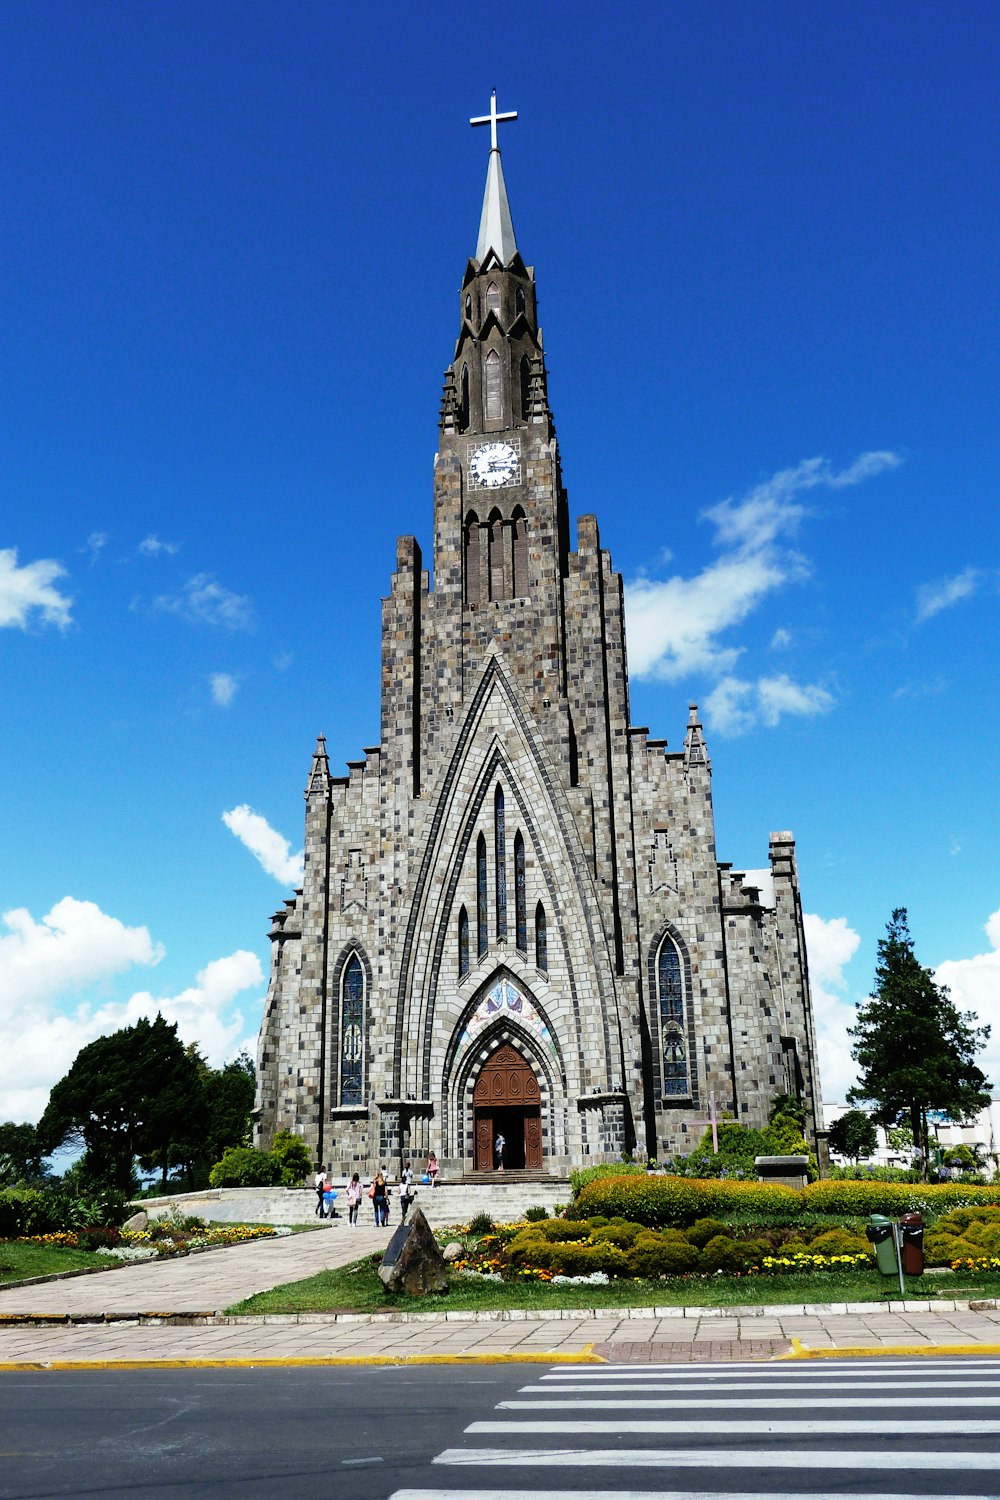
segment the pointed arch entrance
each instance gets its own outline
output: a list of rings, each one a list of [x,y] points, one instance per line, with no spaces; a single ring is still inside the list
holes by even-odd
[[[503,1043],[480,1071],[473,1093],[475,1170],[490,1171],[498,1164],[495,1158],[495,1140],[501,1133],[505,1140],[503,1161],[506,1168],[533,1171],[542,1170],[542,1150],[541,1092],[534,1070],[522,1053],[510,1043]]]

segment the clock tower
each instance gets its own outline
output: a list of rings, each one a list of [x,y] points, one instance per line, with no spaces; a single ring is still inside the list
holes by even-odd
[[[551,1175],[629,1151],[661,1157],[693,1147],[711,1108],[759,1127],[778,1092],[801,1099],[815,1144],[820,1095],[792,836],[772,833],[768,868],[741,872],[716,859],[710,759],[694,705],[677,751],[630,723],[623,588],[591,515],[577,519],[574,545],[549,399],[534,272],[517,247],[497,138],[496,96],[486,117],[491,140],[478,240],[461,282],[455,354],[445,373],[433,484],[433,570],[426,569],[415,537],[400,537],[388,596],[382,602],[381,736],[342,777],[331,777],[322,738],[308,771],[304,887],[274,916],[272,972],[259,1049],[258,1141],[266,1146],[280,1127],[303,1133],[322,1163],[343,1171],[437,1152],[446,1177],[494,1169],[493,1140],[505,1137],[504,1166]]]

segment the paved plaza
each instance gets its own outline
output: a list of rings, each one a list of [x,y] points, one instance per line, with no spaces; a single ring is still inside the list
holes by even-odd
[[[0,1289],[0,1365],[185,1361],[509,1359],[546,1357],[627,1360],[753,1359],[862,1349],[1000,1352],[1000,1314],[995,1303],[908,1301],[904,1303],[725,1309],[690,1308],[487,1314],[454,1312],[361,1314],[309,1314],[227,1319],[223,1309],[251,1295],[346,1263],[384,1247],[388,1233],[366,1225],[353,1229],[338,1221],[309,1233],[77,1277]]]

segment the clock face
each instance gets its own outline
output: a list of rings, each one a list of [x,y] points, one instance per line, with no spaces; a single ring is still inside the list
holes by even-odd
[[[519,455],[510,443],[502,441],[492,441],[477,447],[471,454],[469,466],[471,476],[478,485],[488,488],[498,488],[516,481],[519,469]]]

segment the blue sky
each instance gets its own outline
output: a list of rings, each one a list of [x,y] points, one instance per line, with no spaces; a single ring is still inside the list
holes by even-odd
[[[537,272],[555,416],[573,516],[593,511],[628,589],[633,720],[679,744],[692,698],[700,703],[714,766],[719,857],[759,868],[773,828],[796,832],[828,1099],[841,1096],[852,1074],[842,1029],[872,981],[876,945],[893,906],[907,905],[919,956],[989,1021],[1000,998],[1000,910],[997,653],[1000,604],[997,242],[999,10],[991,3],[719,3],[535,5],[529,13],[388,4],[366,14],[328,3],[13,3],[0,15],[0,196],[7,220],[0,284],[0,774],[0,1118],[35,1118],[80,1045],[159,1007],[218,1064],[256,1034],[265,990],[268,917],[294,883],[306,772],[316,733],[325,732],[334,768],[378,739],[379,610],[401,532],[431,542],[431,475],[441,383],[457,329],[459,279],[475,246],[488,140],[466,122],[497,102],[521,115],[500,139],[518,244]],[[1000,1036],[986,1055],[1000,1083]]]

